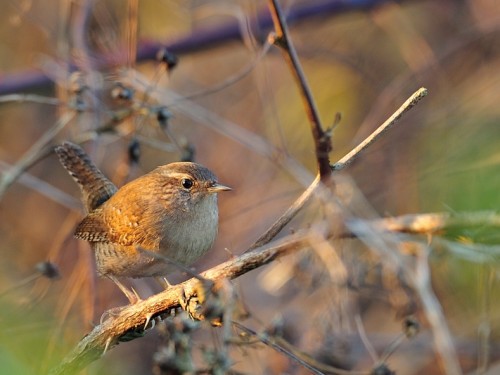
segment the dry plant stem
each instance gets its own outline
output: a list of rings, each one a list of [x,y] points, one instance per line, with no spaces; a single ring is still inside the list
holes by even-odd
[[[51,374],[64,374],[77,371],[101,356],[108,341],[111,343],[110,347],[115,346],[119,338],[129,331],[144,326],[146,319],[169,311],[180,306],[179,302],[184,294],[188,297],[193,295],[199,282],[196,277],[181,284],[173,286],[167,290],[148,299],[134,305],[125,307],[114,319],[108,319],[88,334]],[[482,212],[484,213],[452,215],[447,213],[438,213],[418,215],[406,215],[399,218],[393,218],[376,220],[373,224],[377,231],[399,232],[420,234],[425,233],[434,233],[455,225],[485,225],[500,226],[500,215],[494,212]],[[309,246],[311,240],[309,236],[299,232],[295,235],[287,237],[268,246],[255,249],[202,273],[203,278],[214,281],[226,278],[233,279],[270,262],[279,257]],[[436,301],[432,298],[433,294],[429,297],[428,289],[423,288],[423,295],[424,303],[432,305]],[[356,235],[346,229],[343,233],[339,233],[338,237],[352,237]]]
[[[344,168],[354,161],[359,154],[392,127],[401,117],[405,113],[415,106],[420,100],[426,96],[428,92],[426,88],[420,88],[408,98],[406,102],[388,119],[380,126],[375,131],[356,147],[331,167],[335,171],[340,170]]]
[[[379,360],[378,356],[374,348],[368,338],[366,334],[366,329],[365,331],[364,326],[361,317],[358,312],[354,317],[355,322],[357,327],[358,334],[365,348],[368,352],[374,363],[377,363]]]
[[[434,340],[434,345],[436,354],[441,365],[446,374],[454,374],[459,375],[462,373],[459,365],[452,338],[448,328],[447,323],[440,305],[432,289],[428,261],[428,248],[424,245],[415,243],[418,253],[416,257],[410,257],[405,255],[401,246],[401,242],[395,235],[384,236],[383,233],[370,222],[360,222],[349,225],[355,232],[361,240],[365,242],[380,257],[384,259],[384,263],[391,267],[394,272],[401,273],[418,296],[420,300],[423,312],[429,323]]]
[[[323,373],[313,367],[308,363],[295,355],[291,352],[279,345],[275,343],[273,338],[265,334],[260,334],[245,326],[240,323],[233,321],[232,324],[245,333],[256,337],[263,343],[269,346],[275,350],[285,355],[307,369],[312,373],[318,375],[323,375]]]
[[[13,167],[9,170],[3,173],[0,182],[0,199],[2,198],[5,192],[10,185],[19,178],[22,173],[38,159],[41,155],[44,156],[44,150],[49,143],[52,142],[55,137],[75,116],[76,112],[69,112],[64,115],[48,130],[43,134]]]
[[[433,291],[431,286],[430,273],[428,262],[427,249],[421,246],[417,259],[415,272],[410,273],[413,285],[419,296],[422,304],[424,313],[431,327],[431,331],[433,335],[435,349],[444,371],[448,375],[458,375],[462,374],[457,355],[449,329],[440,304]]]
[[[0,103],[6,103],[10,102],[25,103],[29,102],[34,103],[51,105],[58,106],[64,104],[62,101],[57,98],[31,94],[12,94],[0,96]]]
[[[55,187],[49,183],[30,174],[26,173],[22,173],[18,178],[18,182],[26,187],[35,191],[41,194],[65,207],[75,210],[79,210],[81,207],[80,201],[74,198],[74,197]],[[12,170],[13,166],[0,160],[0,173],[4,173],[6,171]]]
[[[302,352],[281,337],[273,337],[266,334],[256,332],[238,322],[233,321],[232,324],[243,331],[247,334],[254,336],[261,342],[269,346],[278,352],[285,355],[311,371],[315,374],[323,374],[323,373],[343,375],[368,375],[370,371],[360,371],[346,370],[338,368],[319,362],[306,353]]]
[[[500,214],[494,211],[481,211],[483,212],[460,213],[456,214],[446,213],[411,214],[388,218],[384,218],[373,220],[353,219],[349,222],[356,225],[356,221],[370,223],[371,227],[377,231],[386,232],[417,234],[436,234],[450,229],[454,227],[500,227]],[[355,234],[347,230],[338,235],[341,237],[354,237]]]
[[[180,301],[194,296],[199,288],[199,281],[196,277],[181,284],[175,285],[162,292],[136,304],[124,307],[119,314],[104,321],[83,338],[70,354],[55,368],[49,373],[53,375],[74,373],[84,368],[90,363],[101,357],[105,348],[109,350],[119,343],[119,338],[128,332],[143,329],[147,319],[165,313],[180,306]],[[270,246],[259,248],[223,263],[201,274],[203,278],[214,281],[225,279],[233,279],[272,261],[277,258],[288,253],[302,249],[307,246],[308,240],[307,235],[300,233],[276,242]]]
[[[331,167],[335,171],[341,170],[352,163],[359,155],[363,151],[377,140],[399,120],[401,116],[418,103],[421,99],[427,95],[427,89],[421,88],[406,100],[404,104],[395,112],[380,126],[362,142]],[[270,241],[290,222],[309,200],[312,197],[320,183],[321,178],[319,174],[314,181],[272,226],[263,234],[259,238],[247,251],[262,246]],[[404,225],[395,220],[391,225]],[[429,221],[430,217],[425,220]],[[412,225],[418,224],[416,222]]]
[[[263,234],[259,238],[247,251],[251,250],[264,245],[268,243],[290,222],[309,200],[318,186],[320,182],[319,174],[314,181],[272,226]]]
[[[271,13],[276,34],[275,43],[281,47],[285,52],[285,56],[300,90],[305,109],[310,122],[314,141],[319,173],[321,180],[327,179],[331,175],[331,171],[329,159],[329,153],[331,150],[331,143],[330,134],[324,131],[321,123],[320,116],[299,60],[297,53],[289,36],[288,29],[283,12],[277,0],[269,0],[269,6]]]
[[[481,318],[478,330],[478,343],[477,366],[476,373],[481,374],[486,373],[491,360],[491,339],[493,327],[491,325],[492,318],[491,299],[493,291],[491,282],[496,279],[495,270],[490,264],[482,264],[480,271],[480,276],[479,293],[481,304]]]
[[[357,370],[346,370],[329,365],[323,363],[310,356],[310,355],[299,350],[287,341],[281,337],[276,337],[275,340],[277,345],[284,349],[298,358],[312,366],[318,370],[328,374],[347,375],[367,375],[372,374],[372,372],[363,370],[355,371]]]

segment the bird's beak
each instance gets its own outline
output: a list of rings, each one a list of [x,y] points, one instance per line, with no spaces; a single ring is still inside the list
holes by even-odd
[[[223,191],[228,191],[232,190],[231,188],[217,183],[208,188],[208,192],[211,193],[217,193]]]

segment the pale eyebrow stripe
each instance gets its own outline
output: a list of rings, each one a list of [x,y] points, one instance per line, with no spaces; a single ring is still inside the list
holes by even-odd
[[[173,172],[169,172],[171,173],[166,174],[166,176],[179,179],[183,178],[187,178],[191,179],[195,178],[191,175],[186,173]]]

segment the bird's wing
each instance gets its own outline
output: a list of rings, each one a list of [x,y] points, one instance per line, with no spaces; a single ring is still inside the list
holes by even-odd
[[[155,249],[159,246],[160,238],[160,233],[153,223],[145,221],[143,213],[137,210],[128,211],[137,213],[134,215],[127,215],[124,211],[116,208],[110,208],[105,206],[95,210],[85,217],[75,230],[75,237],[90,242],[100,242],[113,243],[128,246],[139,246],[151,250]]]

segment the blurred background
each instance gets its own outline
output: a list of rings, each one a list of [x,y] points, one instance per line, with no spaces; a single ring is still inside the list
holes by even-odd
[[[313,142],[298,89],[280,50],[267,42],[272,27],[266,1],[226,1],[120,1],[41,2],[27,1],[4,1],[0,19],[0,255],[0,373],[11,374],[43,373],[56,363],[88,332],[107,309],[127,303],[112,282],[96,278],[93,256],[87,244],[71,236],[83,213],[77,187],[49,149],[66,139],[82,144],[102,171],[120,186],[160,165],[177,160],[193,160],[209,167],[234,191],[220,195],[220,231],[213,251],[197,263],[196,270],[204,270],[243,252],[273,223],[313,180],[316,172]],[[410,213],[496,210],[500,202],[500,175],[498,143],[500,136],[500,5],[496,0],[388,1],[311,1],[280,1],[290,20],[290,31],[325,126],[332,125],[338,112],[342,119],[333,132],[332,163],[338,160],[379,126],[419,87],[426,87],[430,94],[342,174],[355,187],[365,215],[395,216]],[[366,347],[365,335],[380,356],[401,333],[402,319],[410,312],[421,319],[422,331],[415,339],[404,341],[384,363],[398,374],[442,373],[425,320],[419,314],[419,303],[384,264],[359,242],[347,240],[330,244],[343,260],[349,280],[333,280],[309,251],[291,256],[235,280],[234,284],[249,319],[245,322],[256,331],[277,326],[286,340],[319,361],[349,370],[370,371],[375,364]],[[493,373],[499,350],[498,256],[474,258],[474,246],[496,255],[499,237],[495,231],[465,229],[448,237],[454,244],[469,244],[467,257],[435,247],[429,258],[434,290],[444,312],[464,372]],[[90,374],[161,374],[153,356],[165,342],[165,333],[158,329],[137,340],[120,345],[86,370]],[[297,374],[308,372],[266,345],[249,345],[232,349],[233,373]],[[193,336],[193,359],[201,369],[206,362],[206,348],[220,346],[220,329],[204,327]],[[321,207],[313,203],[283,231],[283,235],[313,225],[322,215]],[[130,284],[145,298],[161,290],[149,280],[131,280]],[[43,262],[57,265],[58,276]],[[296,160],[294,169],[282,160]]]

